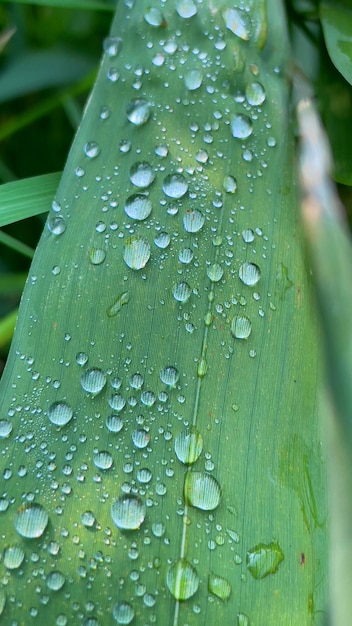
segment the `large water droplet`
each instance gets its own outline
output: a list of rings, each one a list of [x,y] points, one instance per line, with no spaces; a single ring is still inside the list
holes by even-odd
[[[247,86],[245,91],[247,102],[251,105],[258,106],[264,102],[266,98],[266,96],[264,88],[261,84],[257,82],[253,82]]]
[[[143,162],[138,162],[133,165],[130,170],[130,180],[132,184],[139,188],[147,188],[153,181],[155,177],[155,173],[152,167],[148,162],[142,161]]]
[[[126,530],[138,530],[144,521],[146,513],[146,507],[143,501],[136,496],[127,494],[120,497],[112,503],[111,512],[112,520],[119,529]]]
[[[174,445],[175,452],[179,460],[186,465],[190,465],[194,464],[201,454],[203,447],[203,439],[201,433],[194,427],[192,427],[183,431],[176,437]]]
[[[144,15],[144,18],[147,23],[151,26],[155,27],[159,27],[161,26],[165,27],[166,24],[162,13],[158,8],[149,7],[146,11]]]
[[[244,242],[246,243],[250,243],[254,241],[255,237],[254,233],[252,229],[246,229],[242,231],[242,237]]]
[[[149,432],[145,429],[137,429],[133,431],[132,435],[132,439],[133,443],[137,448],[142,449],[148,446],[148,445],[150,441],[150,436]]]
[[[55,425],[60,427],[65,425],[72,419],[73,415],[73,411],[71,407],[67,402],[63,401],[56,401],[49,406],[48,413],[48,417],[51,423]]]
[[[226,192],[231,193],[235,193],[237,189],[237,183],[236,179],[232,176],[230,175],[226,175],[223,182],[223,187]]]
[[[179,379],[179,373],[177,369],[175,367],[171,366],[165,366],[160,372],[160,378],[163,383],[171,387],[175,387],[176,384]]]
[[[202,472],[187,472],[184,485],[184,497],[188,504],[196,508],[203,510],[214,510],[219,505],[221,497],[221,488],[219,483],[212,475]]]
[[[248,116],[240,114],[237,114],[232,117],[231,124],[232,137],[240,139],[246,139],[251,135],[253,131],[253,127],[252,122]]]
[[[91,368],[86,370],[83,374],[81,378],[81,385],[83,390],[93,395],[100,393],[103,389],[106,383],[106,375],[100,369],[96,368]]]
[[[169,197],[174,199],[178,199],[182,197],[187,193],[188,187],[188,183],[182,174],[175,173],[177,174],[171,174],[165,177],[162,186],[164,193]]]
[[[31,539],[32,538],[38,538],[42,536],[47,526],[49,519],[49,517],[44,507],[36,503],[29,503],[20,507],[15,514],[14,523],[15,529],[22,537]]]
[[[251,332],[252,325],[250,320],[247,316],[241,315],[235,315],[232,320],[231,327],[231,332],[234,337],[238,339],[246,339],[250,336]]]
[[[8,420],[0,420],[0,439],[3,439],[9,437],[10,433],[11,434],[13,427],[10,421]]]
[[[190,287],[187,282],[180,282],[173,286],[173,295],[175,299],[176,300],[181,303],[186,303],[190,296],[192,292],[191,288]]]
[[[94,465],[99,469],[103,470],[107,470],[111,468],[113,464],[113,459],[111,454],[107,451],[99,451],[94,454],[93,459]]]
[[[139,221],[145,220],[150,214],[152,210],[152,202],[145,195],[141,194],[134,194],[127,199],[124,208],[125,211],[128,216],[133,219]]]
[[[193,16],[197,14],[197,8],[193,0],[178,0],[178,1],[176,5],[176,10],[179,16],[184,19],[188,19]]]
[[[54,235],[60,235],[64,233],[66,229],[66,223],[63,217],[55,215],[50,217],[49,218],[47,222],[47,227],[50,232]]]
[[[243,283],[249,286],[253,286],[253,285],[257,284],[260,279],[261,275],[260,269],[255,263],[245,262],[240,266],[239,271],[239,277]]]
[[[114,410],[119,412],[124,408],[126,404],[126,400],[125,399],[122,395],[118,394],[113,394],[110,398],[108,402],[110,407]]]
[[[105,423],[107,428],[110,432],[117,433],[123,428],[124,423],[122,419],[117,415],[111,414],[113,415],[108,416]]]
[[[178,257],[180,262],[185,264],[189,264],[192,261],[193,257],[193,251],[189,248],[185,248],[181,250],[180,251]]]
[[[198,70],[191,70],[185,75],[184,80],[185,85],[187,89],[191,91],[197,89],[201,86],[203,78],[202,72]]]
[[[186,559],[182,558],[173,563],[167,573],[166,582],[168,589],[176,600],[183,601],[192,597],[197,591],[199,584],[199,579],[197,571]]]
[[[20,567],[24,559],[25,555],[24,551],[21,546],[13,545],[8,547],[4,550],[3,557],[3,561],[6,568],[11,570],[16,569]]]
[[[60,571],[54,570],[56,571],[51,571],[46,578],[46,586],[53,591],[58,591],[62,588],[65,583],[66,580],[64,575]]]
[[[130,101],[126,108],[127,118],[132,124],[136,126],[140,126],[148,122],[151,112],[151,108],[149,103],[146,99],[138,98]]]
[[[134,618],[135,614],[135,610],[133,608],[129,603],[125,602],[116,602],[113,608],[113,617],[118,624],[127,625],[131,623]]]
[[[142,237],[133,235],[126,240],[123,251],[123,257],[125,262],[127,266],[134,270],[139,270],[145,267],[150,257],[151,252],[151,248],[149,242]]]
[[[113,57],[117,56],[121,49],[122,45],[122,40],[120,37],[114,36],[109,36],[104,39],[103,44],[103,50],[105,51],[108,56]]]
[[[207,267],[207,275],[209,279],[213,282],[217,282],[220,281],[223,275],[223,269],[220,264],[216,263],[215,263]]]
[[[247,568],[255,579],[260,579],[266,577],[267,575],[276,573],[280,564],[284,559],[284,555],[277,541],[274,541],[269,544],[260,543],[247,552],[246,559]]]
[[[88,158],[93,158],[97,157],[100,153],[100,149],[99,145],[95,142],[92,141],[85,144],[83,149],[85,154]]]
[[[89,256],[90,260],[93,265],[98,265],[104,262],[104,261],[106,257],[106,252],[102,249],[98,249],[100,248],[92,247],[89,252]]]
[[[186,231],[190,233],[194,233],[199,231],[204,226],[205,218],[202,212],[196,209],[194,210],[189,210],[184,214],[183,219],[183,224]]]
[[[208,582],[208,586],[209,592],[218,597],[222,600],[226,600],[230,597],[231,591],[231,586],[228,580],[211,572],[210,571]]]
[[[248,18],[246,14],[240,9],[225,9],[222,13],[225,23],[226,27],[233,32],[236,36],[245,41],[249,40],[249,33]]]

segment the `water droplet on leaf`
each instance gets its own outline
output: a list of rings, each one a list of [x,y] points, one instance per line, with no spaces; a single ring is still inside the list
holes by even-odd
[[[151,108],[149,103],[146,99],[138,98],[130,101],[126,108],[127,117],[130,122],[135,126],[139,126],[143,125],[148,122],[151,112]]]
[[[178,371],[175,367],[171,366],[165,366],[160,372],[160,378],[163,383],[171,387],[175,387],[177,382],[179,379],[179,373]]]
[[[209,592],[216,596],[222,600],[226,600],[230,597],[231,593],[231,586],[229,582],[226,578],[219,576],[211,572],[209,575],[208,586]]]
[[[138,162],[133,165],[130,170],[130,180],[132,184],[139,188],[147,188],[153,181],[155,177],[155,173],[152,167],[148,162],[142,161],[143,162]]]
[[[261,275],[260,269],[255,263],[245,262],[240,266],[239,271],[239,277],[243,283],[249,286],[253,286],[253,285],[257,284],[260,279]]]
[[[167,573],[166,582],[168,589],[176,600],[183,601],[192,597],[197,591],[199,584],[199,579],[197,571],[186,559],[182,558],[173,563]]]
[[[144,521],[146,513],[146,507],[143,501],[136,496],[127,494],[122,496],[115,500],[111,508],[111,512],[112,520],[119,529],[126,530],[138,530]]]
[[[255,579],[260,579],[266,577],[267,575],[276,573],[280,564],[284,559],[284,555],[277,541],[274,541],[269,544],[260,543],[248,551],[246,557],[246,563],[249,571]]]
[[[231,124],[232,137],[240,139],[246,139],[251,135],[253,131],[253,127],[252,122],[248,116],[240,114],[237,114],[232,117]]]
[[[187,232],[194,233],[200,231],[204,224],[205,218],[202,212],[196,209],[194,210],[189,210],[184,214],[183,219],[183,223],[184,227]]]
[[[187,89],[191,91],[197,89],[201,86],[203,78],[202,72],[198,70],[191,70],[185,75],[184,80],[185,85]]]
[[[150,200],[145,195],[141,194],[134,194],[127,199],[124,208],[125,211],[128,216],[133,219],[139,221],[145,220],[150,214],[152,210],[152,204]]]
[[[188,19],[193,16],[197,14],[197,8],[193,0],[178,0],[178,1],[176,5],[176,10],[179,16],[184,19]]]
[[[131,623],[134,618],[135,614],[135,610],[133,608],[129,603],[125,602],[116,602],[113,608],[113,617],[117,623],[123,625],[127,625]]]
[[[14,522],[15,529],[22,537],[32,539],[41,537],[46,529],[49,519],[49,517],[44,507],[36,503],[28,503],[19,508],[15,515]]]
[[[250,336],[251,332],[252,325],[250,320],[247,316],[241,315],[235,315],[232,320],[231,327],[231,332],[234,337],[238,339],[246,339]]]
[[[173,295],[175,299],[176,300],[181,303],[186,303],[190,296],[192,292],[191,288],[190,287],[187,282],[180,282],[173,286]]]
[[[142,237],[138,236],[131,236],[126,240],[123,251],[123,257],[125,262],[128,267],[134,270],[139,270],[145,267],[150,257],[151,251],[150,245],[148,241]]]
[[[201,454],[203,447],[203,439],[201,433],[194,427],[192,427],[183,431],[176,437],[174,445],[175,452],[179,460],[186,465],[190,465],[194,464]]]
[[[184,490],[184,497],[188,504],[196,508],[203,510],[214,510],[219,505],[221,497],[221,488],[219,483],[212,475],[202,472],[188,472],[185,477]]]
[[[106,375],[100,369],[96,368],[90,368],[85,371],[82,375],[81,380],[81,385],[83,390],[93,395],[100,393],[103,389],[106,383]]]
[[[83,149],[85,154],[88,158],[93,158],[97,157],[100,153],[100,149],[99,145],[95,142],[92,141],[85,144]]]
[[[162,188],[165,194],[169,197],[174,199],[178,199],[184,196],[187,192],[188,188],[188,184],[186,180],[182,174],[170,174],[163,180]]]
[[[67,402],[63,401],[56,401],[49,406],[48,413],[48,417],[51,423],[55,425],[60,427],[65,425],[72,419],[73,415],[73,411],[71,407]]]
[[[247,101],[250,105],[257,106],[261,104],[265,101],[266,97],[264,88],[261,84],[257,82],[253,82],[247,86],[245,92]]]

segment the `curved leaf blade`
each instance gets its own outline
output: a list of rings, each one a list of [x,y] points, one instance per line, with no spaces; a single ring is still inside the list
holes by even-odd
[[[348,82],[352,85],[352,10],[349,3],[345,2],[333,2],[325,1],[320,4],[320,14],[325,40],[330,57],[336,67]]]

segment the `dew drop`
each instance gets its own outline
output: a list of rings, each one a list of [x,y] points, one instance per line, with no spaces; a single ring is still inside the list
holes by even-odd
[[[90,262],[94,265],[98,265],[104,262],[106,255],[105,251],[101,249],[93,247],[89,252],[89,256]]]
[[[139,188],[147,188],[153,182],[155,177],[155,173],[152,167],[148,162],[143,161],[133,164],[130,170],[130,180],[132,184]]]
[[[226,192],[231,193],[235,193],[237,189],[237,183],[236,179],[232,176],[230,175],[226,175],[223,182],[223,187]]]
[[[148,431],[144,429],[137,429],[133,431],[132,436],[132,441],[136,448],[141,449],[147,447],[150,441],[150,435]]]
[[[252,122],[248,116],[240,114],[237,114],[232,117],[231,124],[232,137],[240,139],[246,139],[251,135],[253,131],[253,127]]]
[[[184,496],[187,503],[196,508],[203,510],[214,510],[219,505],[221,497],[221,488],[219,483],[212,475],[201,472],[187,472],[184,485]]]
[[[117,433],[121,431],[123,427],[124,424],[122,418],[117,415],[112,414],[106,418],[106,426],[109,431],[113,433]]]
[[[184,282],[180,282],[173,286],[173,295],[175,299],[176,300],[181,303],[186,303],[191,295],[192,291],[188,283]]]
[[[162,188],[166,196],[174,199],[178,199],[182,197],[187,193],[188,187],[188,183],[182,174],[176,174],[171,174],[165,177],[164,182],[163,180]]]
[[[106,314],[107,312],[108,317],[112,317],[118,314],[121,309],[125,305],[130,301],[130,296],[131,298],[130,292],[122,292],[118,297],[115,302],[106,309]]]
[[[38,538],[42,536],[47,526],[49,519],[49,517],[44,507],[36,503],[29,503],[20,507],[15,514],[14,523],[15,528],[19,535],[25,538]]]
[[[11,434],[13,427],[10,421],[8,420],[0,420],[0,439],[3,439],[9,437],[10,433]]]
[[[175,452],[179,460],[186,465],[190,465],[194,464],[201,454],[203,447],[203,439],[201,433],[194,427],[181,431],[175,440],[174,445]]]
[[[208,586],[209,592],[216,596],[222,600],[226,600],[230,597],[231,593],[231,586],[229,582],[226,578],[222,577],[210,572],[208,582]]]
[[[83,366],[88,362],[88,355],[84,352],[80,352],[76,354],[76,361],[78,365]]]
[[[25,555],[24,551],[21,546],[13,545],[8,547],[4,550],[3,557],[3,561],[6,568],[11,570],[19,568],[23,562]]]
[[[257,82],[253,82],[247,86],[245,92],[247,101],[250,105],[257,106],[261,104],[266,100],[266,96],[264,88],[262,84]]]
[[[250,320],[247,316],[241,315],[235,315],[232,320],[231,327],[231,332],[234,337],[238,339],[246,339],[250,336],[251,332],[252,325]]]
[[[134,270],[139,270],[145,267],[150,257],[151,251],[150,245],[148,241],[142,237],[133,235],[126,240],[123,251],[123,257],[125,262],[128,267]]]
[[[109,452],[105,451],[99,451],[94,454],[93,459],[94,465],[99,469],[103,470],[107,470],[111,468],[113,464],[113,460],[112,456]]]
[[[155,237],[154,242],[157,247],[161,249],[166,249],[170,243],[171,239],[170,235],[166,232],[162,231]]]
[[[192,91],[197,89],[201,86],[203,78],[202,72],[198,70],[191,70],[185,75],[184,80],[185,85],[188,90]]]
[[[245,41],[249,39],[248,19],[246,15],[242,10],[238,9],[225,9],[222,13],[225,23],[226,27],[233,32],[236,36]]]
[[[113,394],[110,398],[108,403],[111,408],[116,411],[120,412],[125,406],[126,405],[126,401],[122,395],[118,394]]]
[[[162,382],[166,385],[171,387],[175,387],[179,379],[179,373],[177,369],[175,367],[171,366],[165,366],[160,372],[160,378]]]
[[[284,555],[277,541],[274,541],[269,544],[260,543],[248,551],[246,557],[246,562],[248,570],[255,579],[261,579],[267,576],[267,575],[276,573],[280,564],[284,559]]]
[[[177,4],[176,5],[176,10],[179,16],[184,19],[188,19],[192,17],[197,14],[197,8],[193,0],[178,0]]]
[[[205,218],[202,212],[196,209],[194,210],[189,210],[184,214],[183,219],[183,225],[186,231],[190,233],[194,233],[200,231],[204,224]]]
[[[113,608],[113,617],[117,623],[123,625],[127,625],[131,623],[134,618],[135,614],[135,610],[133,608],[129,603],[125,602],[116,602]]]
[[[255,263],[245,262],[240,266],[239,271],[239,277],[243,283],[249,286],[253,286],[253,285],[257,284],[260,279],[261,275],[260,269]]]
[[[81,521],[84,526],[89,529],[93,528],[96,524],[96,520],[95,516],[92,511],[88,510],[82,513],[81,517]]]
[[[149,468],[139,468],[136,475],[137,479],[140,483],[145,484],[149,483],[152,478],[152,473]]]
[[[55,425],[60,427],[65,425],[72,419],[73,415],[73,411],[71,407],[67,402],[63,401],[56,401],[49,406],[48,413],[48,417],[51,423]]]
[[[156,27],[164,26],[166,25],[162,12],[157,8],[149,7],[145,13],[144,16],[145,21],[151,26]]]
[[[97,157],[100,153],[100,149],[99,145],[95,142],[92,141],[85,144],[83,150],[86,156],[91,159]]]
[[[116,57],[119,53],[121,49],[122,45],[122,40],[120,37],[114,36],[109,36],[104,39],[103,44],[103,49],[106,54],[111,57]]]
[[[255,237],[254,233],[252,229],[246,229],[242,231],[242,237],[244,242],[246,243],[250,243],[254,241]]]
[[[134,389],[138,390],[142,388],[144,381],[143,376],[138,372],[136,372],[136,373],[132,375],[129,382],[131,387]]]
[[[139,126],[143,125],[148,122],[151,112],[151,107],[148,101],[142,98],[138,98],[130,101],[126,108],[127,117],[130,122],[135,126]]]
[[[155,395],[152,391],[148,390],[141,392],[141,401],[145,406],[149,407],[153,406],[156,400],[156,396]]]
[[[193,251],[189,248],[185,248],[181,250],[180,251],[178,257],[180,262],[185,264],[189,264],[192,261],[193,257]]]
[[[207,151],[203,149],[201,149],[195,154],[195,158],[198,163],[202,163],[203,164],[207,163],[209,156]]]
[[[47,227],[50,232],[54,235],[60,235],[64,233],[66,229],[66,223],[63,217],[61,216],[50,216],[47,222]]]
[[[223,275],[223,269],[220,264],[216,263],[215,263],[207,267],[207,275],[209,279],[213,282],[217,282],[220,281]]]
[[[102,391],[105,386],[106,382],[106,375],[100,369],[96,368],[90,368],[85,371],[82,375],[81,380],[81,385],[83,390],[93,395],[96,395]]]
[[[58,591],[62,588],[65,583],[65,576],[59,571],[51,571],[46,578],[46,584],[50,590],[54,591]]]
[[[166,582],[168,589],[176,600],[180,601],[184,601],[192,597],[197,592],[199,584],[199,579],[197,571],[192,564],[182,557],[175,562],[171,566],[167,573]]]
[[[111,513],[112,519],[116,526],[122,530],[137,530],[144,523],[146,512],[146,507],[142,500],[136,496],[127,494],[120,497],[113,502],[111,509]]]
[[[139,221],[145,220],[151,214],[152,208],[152,202],[145,195],[141,194],[134,194],[127,199],[124,208],[125,211],[128,216],[133,219]]]

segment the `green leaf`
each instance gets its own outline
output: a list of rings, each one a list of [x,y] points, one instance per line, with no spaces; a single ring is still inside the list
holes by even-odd
[[[59,182],[61,174],[57,172],[29,178],[4,184],[0,186],[0,227],[49,211],[51,203]]]
[[[13,2],[21,4],[26,4],[46,6],[55,7],[65,8],[80,9],[91,10],[114,11],[114,5],[103,0],[13,0]]]
[[[322,624],[326,599],[326,517],[324,460],[317,411],[318,357],[315,319],[312,313],[297,208],[293,126],[290,119],[287,36],[282,3],[247,1],[245,9],[234,9],[232,2],[197,3],[169,1],[159,12],[145,2],[118,5],[111,32],[111,40],[69,156],[24,292],[16,334],[2,381],[0,411],[4,417],[1,470],[6,482],[2,504],[4,555],[0,567],[8,567],[4,619],[11,622],[68,620],[110,626],[116,623],[181,625],[252,624],[307,626]],[[13,559],[21,569],[25,575],[17,577]]]
[[[320,3],[320,15],[325,39],[328,51],[332,61],[339,71],[350,84],[352,84],[352,9],[348,0],[341,1],[329,0]]]

